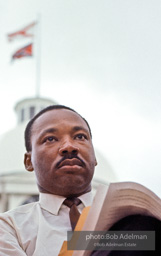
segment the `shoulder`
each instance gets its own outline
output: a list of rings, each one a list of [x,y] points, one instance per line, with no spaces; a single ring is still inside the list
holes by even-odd
[[[21,221],[22,220],[26,221],[30,218],[34,216],[38,211],[38,210],[40,207],[39,202],[33,202],[35,203],[31,203],[24,205],[20,206],[12,210],[6,211],[8,212],[0,213],[0,226],[3,221],[4,223],[4,221],[12,226],[13,225],[17,222],[17,223]]]
[[[13,251],[14,255],[21,255],[19,253],[21,249],[21,253],[23,248],[24,252],[28,246],[34,248],[34,244],[36,239],[39,221],[39,215],[40,207],[39,202],[34,202],[36,203],[31,203],[21,206],[18,207],[14,209],[0,214],[0,251],[6,250],[4,251],[9,253],[3,255],[11,255],[10,252]],[[31,246],[29,242],[29,241],[31,241]]]

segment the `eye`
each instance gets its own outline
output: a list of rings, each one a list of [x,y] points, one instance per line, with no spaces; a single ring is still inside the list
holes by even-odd
[[[43,143],[47,142],[51,142],[56,141],[56,138],[53,136],[50,136],[46,137],[43,141]]]
[[[75,137],[75,139],[80,140],[87,140],[87,136],[84,134],[77,134]]]

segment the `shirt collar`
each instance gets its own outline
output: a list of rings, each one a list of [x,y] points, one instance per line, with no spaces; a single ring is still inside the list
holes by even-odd
[[[78,197],[82,202],[85,207],[90,206],[92,203],[93,199],[93,195],[91,191],[89,192],[84,194]]]
[[[61,207],[63,203],[63,202],[66,198],[62,196],[51,194],[44,193],[40,193],[40,197],[39,201],[41,208],[45,209],[46,210],[55,215],[58,215],[59,210]],[[92,202],[93,196],[91,191],[78,197],[81,200],[84,207],[90,206]]]

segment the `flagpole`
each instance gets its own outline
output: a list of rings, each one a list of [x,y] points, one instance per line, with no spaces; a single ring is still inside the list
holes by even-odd
[[[36,95],[34,96],[39,97],[40,97],[40,93],[41,77],[41,29],[40,31],[41,25],[41,16],[39,13],[37,16],[36,33]]]

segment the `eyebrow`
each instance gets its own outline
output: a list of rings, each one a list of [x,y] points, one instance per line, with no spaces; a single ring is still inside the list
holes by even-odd
[[[45,130],[40,134],[39,138],[41,138],[48,133],[53,133],[58,132],[58,129],[56,128],[49,128]],[[73,133],[74,132],[82,130],[87,133],[89,133],[88,129],[87,129],[82,126],[74,126],[72,129]]]
[[[89,133],[89,130],[85,128],[82,126],[75,126],[75,128],[74,126],[72,130],[74,131],[78,131],[82,130],[88,133]]]
[[[42,138],[45,134],[49,133],[53,133],[58,131],[58,129],[54,128],[50,128],[45,130],[40,134],[40,136],[38,137]]]

